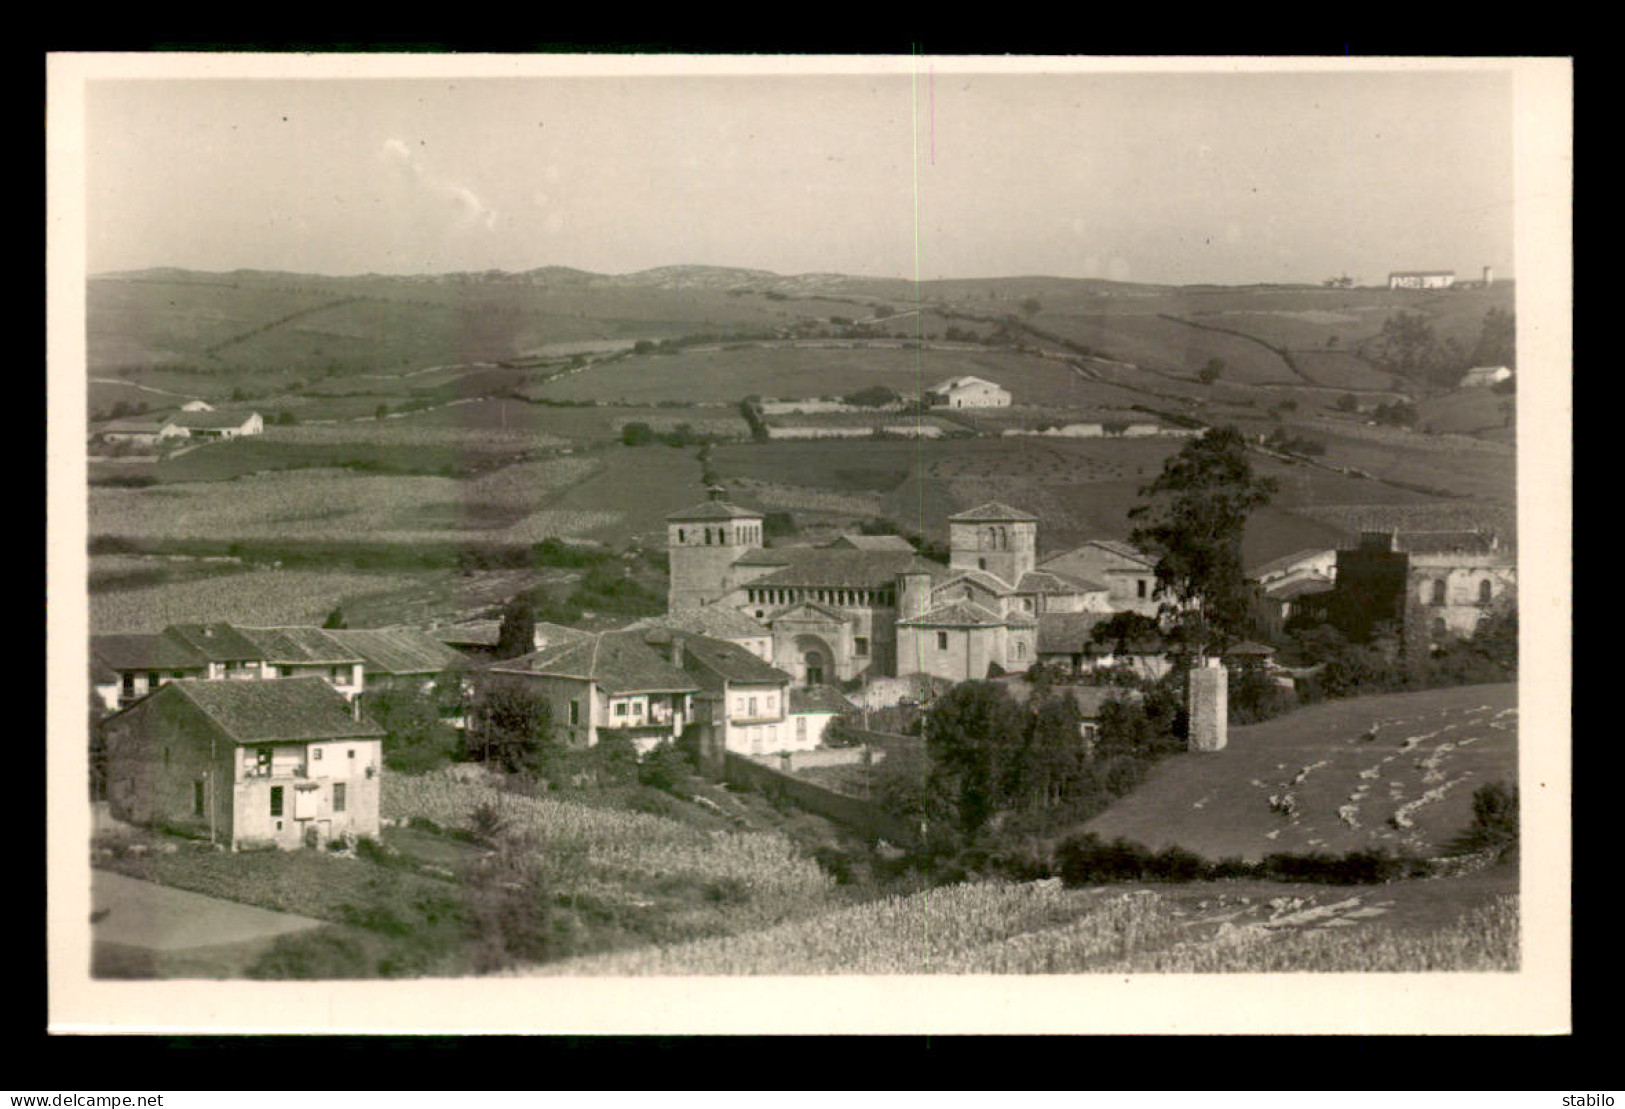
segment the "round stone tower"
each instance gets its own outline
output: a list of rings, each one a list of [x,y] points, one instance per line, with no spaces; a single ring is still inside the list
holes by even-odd
[[[731,567],[744,553],[763,546],[763,514],[727,502],[725,490],[718,485],[708,489],[709,498],[706,502],[667,516],[670,571],[668,610],[673,611],[714,603],[733,589]]]

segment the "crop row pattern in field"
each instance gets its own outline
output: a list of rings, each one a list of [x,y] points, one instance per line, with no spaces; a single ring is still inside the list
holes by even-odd
[[[733,906],[741,924],[767,924],[820,906],[833,890],[833,882],[814,862],[799,855],[789,841],[771,834],[703,831],[664,817],[517,794],[441,772],[417,777],[394,775],[386,779],[381,812],[386,819],[426,818],[444,827],[468,828],[474,809],[485,804],[497,810],[509,831],[542,855],[584,851],[585,869],[566,883],[580,883],[576,892],[602,892],[605,886],[675,880],[731,884],[745,893],[741,904]]]

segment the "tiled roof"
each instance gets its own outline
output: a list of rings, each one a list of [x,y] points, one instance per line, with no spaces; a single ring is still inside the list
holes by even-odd
[[[664,628],[726,639],[769,636],[771,632],[763,624],[740,610],[718,604],[681,609],[663,616],[649,617],[630,624],[627,628]]]
[[[382,737],[385,730],[364,715],[357,721],[351,704],[325,680],[316,676],[268,681],[223,681],[185,680],[166,684],[146,700],[156,697],[178,697],[196,707],[201,713],[225,731],[235,742],[243,744]]]
[[[1141,562],[1149,566],[1155,566],[1156,558],[1124,541],[1104,539],[1090,540],[1085,546],[1093,545],[1119,556]]]
[[[948,589],[960,580],[969,580],[997,596],[1005,596],[1011,592],[1011,587],[995,575],[978,569],[949,570],[950,577],[933,585],[933,591]]]
[[[410,675],[438,673],[458,664],[462,659],[461,654],[423,631],[405,627],[372,629],[341,629],[327,631],[329,636],[360,657],[367,672],[391,675]]]
[[[952,521],[969,522],[991,521],[996,522],[1037,522],[1038,518],[1032,514],[1026,513],[999,502],[988,502],[974,508],[953,515],[947,518]]]
[[[234,626],[236,632],[260,650],[264,661],[274,664],[351,664],[364,661],[361,656],[319,628],[302,626],[253,628]]]
[[[203,655],[180,640],[163,634],[94,635],[91,641],[92,658],[115,671],[152,670],[156,671],[203,670],[208,662]]]
[[[1266,597],[1277,600],[1292,600],[1302,596],[1314,595],[1331,591],[1336,587],[1331,579],[1319,576],[1299,578],[1267,585],[1262,589]]]
[[[472,622],[434,629],[433,635],[442,643],[452,645],[494,647],[498,644],[500,636],[500,622],[492,620]]]
[[[1246,576],[1254,580],[1269,574],[1288,571],[1294,568],[1297,564],[1315,559],[1334,555],[1335,551],[1330,548],[1300,550],[1249,569]]]
[[[927,391],[935,393],[944,393],[957,388],[962,388],[977,385],[984,385],[996,388],[1003,388],[994,382],[968,375],[961,375],[945,379]]]
[[[682,636],[685,670],[692,664],[703,667],[719,677],[732,682],[765,683],[782,683],[790,681],[790,675],[772,666],[738,644],[703,636]]]
[[[190,429],[200,428],[209,429],[240,428],[250,419],[253,413],[243,412],[197,411],[182,411],[165,420],[165,424],[172,424]]]
[[[695,521],[699,522],[743,518],[763,518],[763,512],[743,508],[726,501],[710,501],[667,515],[666,520],[680,522]]]
[[[784,566],[778,570],[744,584],[745,589],[760,586],[803,586],[841,588],[879,588],[895,584],[896,575],[907,570],[917,570],[936,576],[947,572],[942,565],[922,558],[911,551],[881,551],[828,548],[786,548],[773,551],[776,561],[766,564]]]
[[[835,688],[826,684],[808,687],[792,687],[789,692],[789,710],[790,714],[827,712],[840,713],[855,710],[856,707]]]
[[[878,535],[844,534],[831,546],[838,547],[843,544],[854,549],[864,550],[914,552],[914,547],[904,537],[896,535]]]
[[[1008,620],[983,606],[968,602],[960,601],[934,608],[919,617],[898,621],[898,626],[995,626],[1018,622],[1014,619]]]
[[[1087,612],[1083,613],[1044,613],[1039,616],[1037,649],[1040,654],[1069,654],[1082,653],[1091,640],[1093,629],[1099,624],[1110,619],[1112,614]]]
[[[492,667],[493,672],[546,675],[596,681],[609,694],[645,692],[692,692],[699,688],[690,676],[673,666],[655,648],[645,641],[645,631],[619,631],[593,634],[589,639],[543,649]]]
[[[1083,592],[1107,592],[1107,587],[1080,578],[1055,571],[1035,570],[1023,575],[1014,592],[1021,593],[1058,593],[1067,594]]]
[[[250,641],[225,622],[209,624],[176,624],[166,628],[164,634],[188,645],[203,655],[207,660],[217,662],[242,661],[262,661],[264,655],[259,645]]]

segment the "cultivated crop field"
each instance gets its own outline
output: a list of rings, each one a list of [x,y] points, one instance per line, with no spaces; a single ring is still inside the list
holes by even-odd
[[[726,904],[713,905],[711,912],[727,925],[711,929],[732,931],[768,925],[831,906],[835,882],[812,861],[799,854],[788,840],[773,834],[702,830],[666,817],[517,794],[439,772],[421,776],[395,775],[385,778],[381,814],[386,820],[428,819],[446,828],[468,828],[474,808],[488,804],[499,814],[505,828],[530,850],[550,859],[571,861],[557,873],[558,894],[616,904],[623,910],[650,908],[648,892],[664,883],[715,887],[727,891]]]
[[[321,624],[333,608],[360,597],[385,593],[400,588],[403,580],[397,576],[322,571],[266,569],[223,574],[148,586],[93,591],[89,595],[89,621],[92,634],[155,632],[170,624],[227,620],[248,625]]]
[[[1123,837],[1156,849],[1177,845],[1211,860],[1234,856],[1255,860],[1276,851],[1341,853],[1378,847],[1420,855],[1437,853],[1472,821],[1472,793],[1482,785],[1517,780],[1518,715],[1515,685],[1475,686],[1358,698],[1312,706],[1264,723],[1230,729],[1228,748],[1218,754],[1184,753],[1159,762],[1146,783],[1083,827],[1107,839]]]
[[[550,500],[598,469],[588,458],[564,458],[521,464],[472,478],[357,474],[348,470],[306,469],[253,474],[232,480],[171,484],[142,489],[92,488],[89,497],[90,534],[139,539],[262,539],[349,540],[364,538],[380,542],[406,542],[456,539],[472,533],[490,533],[525,523],[526,535],[539,529],[525,518],[552,507]],[[576,520],[575,533],[605,525],[606,519],[602,516]],[[567,516],[549,517],[551,523],[564,527]]]
[[[1324,890],[1265,883],[1206,883],[1183,887],[1063,889],[1056,880],[1042,882],[965,884],[876,901],[745,935],[575,959],[514,972],[526,976],[663,976],[718,975],[1201,973],[1285,971],[1501,971],[1517,969],[1519,936],[1517,902],[1502,883],[1437,881],[1431,900],[1453,902],[1456,909],[1437,923],[1405,902],[1424,900],[1405,893]]]

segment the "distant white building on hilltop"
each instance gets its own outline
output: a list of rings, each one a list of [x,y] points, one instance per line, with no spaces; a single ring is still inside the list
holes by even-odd
[[[1463,388],[1490,387],[1513,377],[1513,371],[1507,366],[1478,366],[1468,370],[1458,385]]]
[[[1455,271],[1396,271],[1389,274],[1388,282],[1390,289],[1441,289],[1451,287],[1455,282]]]
[[[929,407],[971,408],[1009,407],[1013,401],[1010,392],[995,383],[972,376],[959,376],[946,379],[926,391],[925,398]]]

